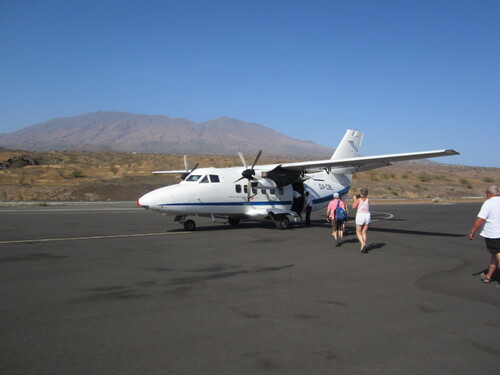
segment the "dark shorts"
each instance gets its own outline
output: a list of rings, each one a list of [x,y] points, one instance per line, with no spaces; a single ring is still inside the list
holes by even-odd
[[[335,220],[337,219],[332,219],[331,223],[332,225],[332,229],[333,231],[337,231],[342,230],[342,226],[344,223],[343,221]]]
[[[485,241],[487,249],[491,254],[495,254],[500,253],[500,238],[493,239],[487,238],[485,238]]]

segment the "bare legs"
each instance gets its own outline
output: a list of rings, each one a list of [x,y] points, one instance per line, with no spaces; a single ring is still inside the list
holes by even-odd
[[[367,235],[368,225],[360,225],[356,224],[356,231],[357,237],[360,243],[361,249],[360,247],[360,251],[364,251],[366,247],[367,241]]]
[[[332,221],[332,234],[336,242],[336,247],[340,246],[340,239],[343,238],[343,224],[341,224],[337,223],[334,219],[334,221]]]
[[[494,273],[498,266],[500,257],[500,253],[496,253],[498,254],[492,254],[491,253],[490,264],[488,268],[488,273],[484,276],[488,281],[491,280],[492,277]]]

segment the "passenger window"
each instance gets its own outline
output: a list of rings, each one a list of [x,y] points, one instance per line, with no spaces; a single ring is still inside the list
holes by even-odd
[[[278,189],[279,195],[283,195],[284,193],[284,189],[282,188],[280,188]]]
[[[252,194],[257,194],[257,189],[256,188],[252,188]]]
[[[237,184],[236,183],[235,188],[236,193],[240,193],[242,192],[241,185]]]
[[[270,189],[270,194],[275,195],[276,193],[275,189]]]
[[[244,193],[248,193],[248,189],[247,185],[243,185],[244,189]]]
[[[208,183],[209,181],[208,180],[208,176],[204,176],[202,180],[201,179],[200,183]]]
[[[210,175],[210,181],[213,183],[218,183],[220,182],[219,177],[218,175]]]
[[[264,195],[267,193],[266,190],[262,189],[264,190],[261,190],[261,193]]]

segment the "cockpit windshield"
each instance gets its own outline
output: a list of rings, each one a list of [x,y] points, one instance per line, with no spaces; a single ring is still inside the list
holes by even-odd
[[[185,181],[189,182],[208,183],[219,183],[220,179],[218,175],[203,175],[193,174],[188,176],[185,180]]]
[[[195,182],[199,180],[202,176],[200,175],[190,175],[185,181],[191,182]]]

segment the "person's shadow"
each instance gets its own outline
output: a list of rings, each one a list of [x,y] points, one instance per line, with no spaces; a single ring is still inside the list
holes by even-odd
[[[387,244],[385,243],[369,243],[366,248],[364,252],[365,254],[378,249],[382,248]],[[351,238],[347,239],[344,237],[341,241],[342,244],[359,244],[359,242],[357,238]]]
[[[500,284],[500,272],[498,272],[498,268],[492,275],[490,283],[496,282]],[[473,273],[472,276],[478,276],[482,274],[486,274],[488,271],[488,269],[484,269],[480,271]]]
[[[369,253],[374,250],[376,250],[382,248],[387,244],[385,243],[371,243],[366,246],[365,253]]]

